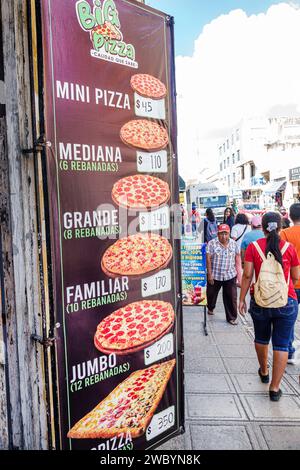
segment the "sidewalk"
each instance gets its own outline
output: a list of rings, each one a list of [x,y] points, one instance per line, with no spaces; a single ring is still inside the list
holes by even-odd
[[[208,450],[229,449],[233,450],[270,449],[300,450],[300,388],[299,383],[300,365],[288,365],[282,384],[283,395],[279,403],[270,402],[268,392],[268,386],[260,382],[257,372],[258,366],[253,341],[253,330],[251,317],[248,313],[245,321],[239,318],[239,324],[235,327],[226,322],[222,304],[219,302],[214,316],[208,316],[208,336],[204,336],[202,311],[192,307],[184,308],[185,368],[186,418],[186,433],[165,443],[160,449],[165,450]],[[295,330],[295,339],[300,339],[300,315]]]

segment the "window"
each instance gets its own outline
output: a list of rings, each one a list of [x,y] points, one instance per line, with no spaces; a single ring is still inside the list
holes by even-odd
[[[223,168],[226,169],[226,160],[224,160],[223,164]]]
[[[233,173],[233,184],[237,183],[236,182],[236,175],[237,174]]]
[[[229,139],[227,139],[227,149],[229,149]]]
[[[250,168],[250,176],[253,177],[255,176],[255,165],[251,165]]]
[[[230,160],[228,156],[227,158],[227,166],[231,165],[230,164]]]
[[[245,178],[244,166],[242,166],[241,169],[241,179],[244,180]]]
[[[240,150],[237,150],[237,161],[240,161]]]
[[[225,143],[223,143],[223,151],[225,154]]]
[[[224,170],[223,169],[223,166],[221,162],[220,164],[220,171]]]
[[[239,129],[236,129],[236,139],[238,142],[239,138]]]
[[[232,164],[235,164],[235,155],[233,152],[232,157]]]
[[[228,180],[228,186],[230,186],[230,176],[229,174],[227,178]]]
[[[231,139],[232,146],[234,143],[234,134],[232,134]]]
[[[223,154],[222,153],[222,146],[220,146],[219,149],[219,155]]]

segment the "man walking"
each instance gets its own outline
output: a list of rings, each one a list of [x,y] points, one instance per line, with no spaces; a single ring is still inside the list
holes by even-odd
[[[282,239],[286,241],[291,243],[295,248],[298,256],[300,259],[300,203],[296,203],[291,205],[290,210],[290,218],[293,222],[293,226],[281,231],[280,235]],[[295,347],[293,346],[294,336],[294,329],[289,343],[289,347],[288,364],[296,364],[295,351]],[[300,282],[299,280],[295,286],[295,290],[298,298],[298,304],[300,304]]]
[[[236,268],[241,266],[241,261],[239,249],[237,243],[230,238],[230,230],[229,226],[225,224],[221,224],[218,228],[218,237],[210,241],[207,246],[207,271],[208,279],[207,290],[208,314],[213,315],[220,289],[223,288],[223,300],[227,322],[233,325],[237,325],[237,273],[242,271]],[[242,279],[238,279],[239,284]]]

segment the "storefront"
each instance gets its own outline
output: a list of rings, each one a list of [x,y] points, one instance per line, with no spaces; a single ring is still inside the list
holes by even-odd
[[[290,169],[289,174],[289,179],[291,183],[293,191],[293,194],[294,202],[299,202],[300,200],[300,167],[295,167],[297,168]]]
[[[263,194],[264,204],[265,209],[275,209],[281,207],[283,204],[284,194],[286,187],[287,182],[285,178],[279,178],[268,183],[264,188]]]

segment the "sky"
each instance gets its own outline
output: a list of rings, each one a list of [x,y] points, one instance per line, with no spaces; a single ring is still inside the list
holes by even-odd
[[[235,9],[241,8],[248,14],[255,14],[265,12],[270,5],[281,3],[282,0],[228,0],[146,0],[146,4],[152,7],[171,15],[175,17],[175,32],[176,36],[175,41],[176,55],[192,55],[194,42],[202,31],[205,24],[209,23],[215,18],[223,14],[226,14]]]
[[[218,169],[218,147],[234,127],[238,126],[242,118],[268,116],[300,116],[300,63],[299,56],[300,34],[300,0],[287,3],[283,2],[260,0],[239,1],[229,0],[146,0],[147,4],[175,16],[176,72],[179,172],[186,180],[198,178],[205,167]]]

